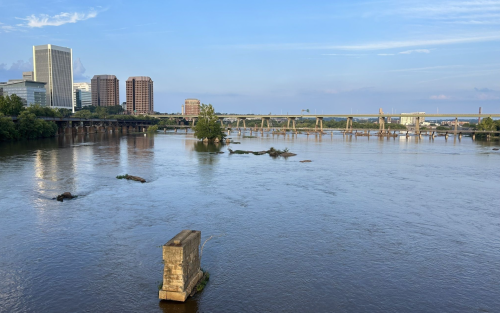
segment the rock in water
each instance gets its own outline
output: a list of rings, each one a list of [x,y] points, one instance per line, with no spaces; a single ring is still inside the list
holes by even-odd
[[[62,194],[57,196],[57,201],[59,201],[63,202],[64,199],[72,199],[75,197],[69,192],[65,192]]]
[[[313,162],[311,160],[303,160],[299,162],[304,163]]]
[[[146,180],[140,177],[136,176],[128,175],[126,178],[129,180],[138,181],[142,183],[145,183],[146,181]]]

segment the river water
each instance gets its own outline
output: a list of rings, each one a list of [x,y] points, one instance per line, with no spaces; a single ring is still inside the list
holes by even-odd
[[[433,140],[401,137],[381,140],[375,137],[309,136],[288,137],[267,135],[250,138],[232,135],[240,143],[229,148],[255,151],[286,147],[298,155],[287,159],[250,155],[229,155],[226,147],[207,146],[195,140],[191,134],[160,133],[155,135],[123,135],[101,134],[12,143],[0,143],[0,312],[11,312],[500,312],[500,152],[492,150],[499,142],[474,142],[466,136],[460,140],[437,138]],[[162,245],[183,229],[202,230],[202,240],[214,236],[203,248],[202,267],[211,274],[207,288],[185,303],[159,302],[158,287],[162,277]],[[148,183],[119,180],[114,177],[125,173],[144,177]],[[51,199],[65,190],[78,195],[77,199],[61,202]],[[299,163],[307,158],[313,162]],[[210,154],[220,150],[225,154]]]

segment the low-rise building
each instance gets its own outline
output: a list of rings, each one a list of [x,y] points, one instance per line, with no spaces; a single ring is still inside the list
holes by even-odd
[[[0,93],[4,96],[10,96],[14,94],[18,96],[22,99],[23,104],[26,106],[37,104],[44,106],[46,105],[46,91],[45,87],[46,83],[27,80],[9,80],[8,82],[0,84]]]
[[[401,113],[400,124],[405,125],[415,125],[416,123],[417,118],[414,116],[403,116],[406,115],[422,115],[426,113],[424,112],[414,112],[412,113]],[[424,122],[425,121],[425,117],[421,117],[419,118],[420,124]]]

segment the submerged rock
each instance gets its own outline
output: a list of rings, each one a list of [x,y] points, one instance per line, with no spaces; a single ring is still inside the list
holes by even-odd
[[[495,150],[496,151],[500,149],[498,148],[494,148],[491,150]]]

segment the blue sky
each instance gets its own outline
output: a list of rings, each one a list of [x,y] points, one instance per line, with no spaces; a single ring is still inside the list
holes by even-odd
[[[120,101],[125,101],[125,81],[130,76],[149,76],[154,80],[155,96],[155,110],[163,112],[179,112],[185,98],[198,98],[204,103],[212,103],[217,111],[232,113],[300,113],[301,108],[320,113],[377,113],[379,107],[388,112],[476,112],[481,105],[483,112],[500,113],[500,0],[430,1],[258,1],[121,1],[115,0],[103,1],[0,1],[0,81],[20,77],[22,71],[31,69],[32,45],[53,44],[73,48],[75,81],[89,81],[94,74],[115,74],[120,80]]]

